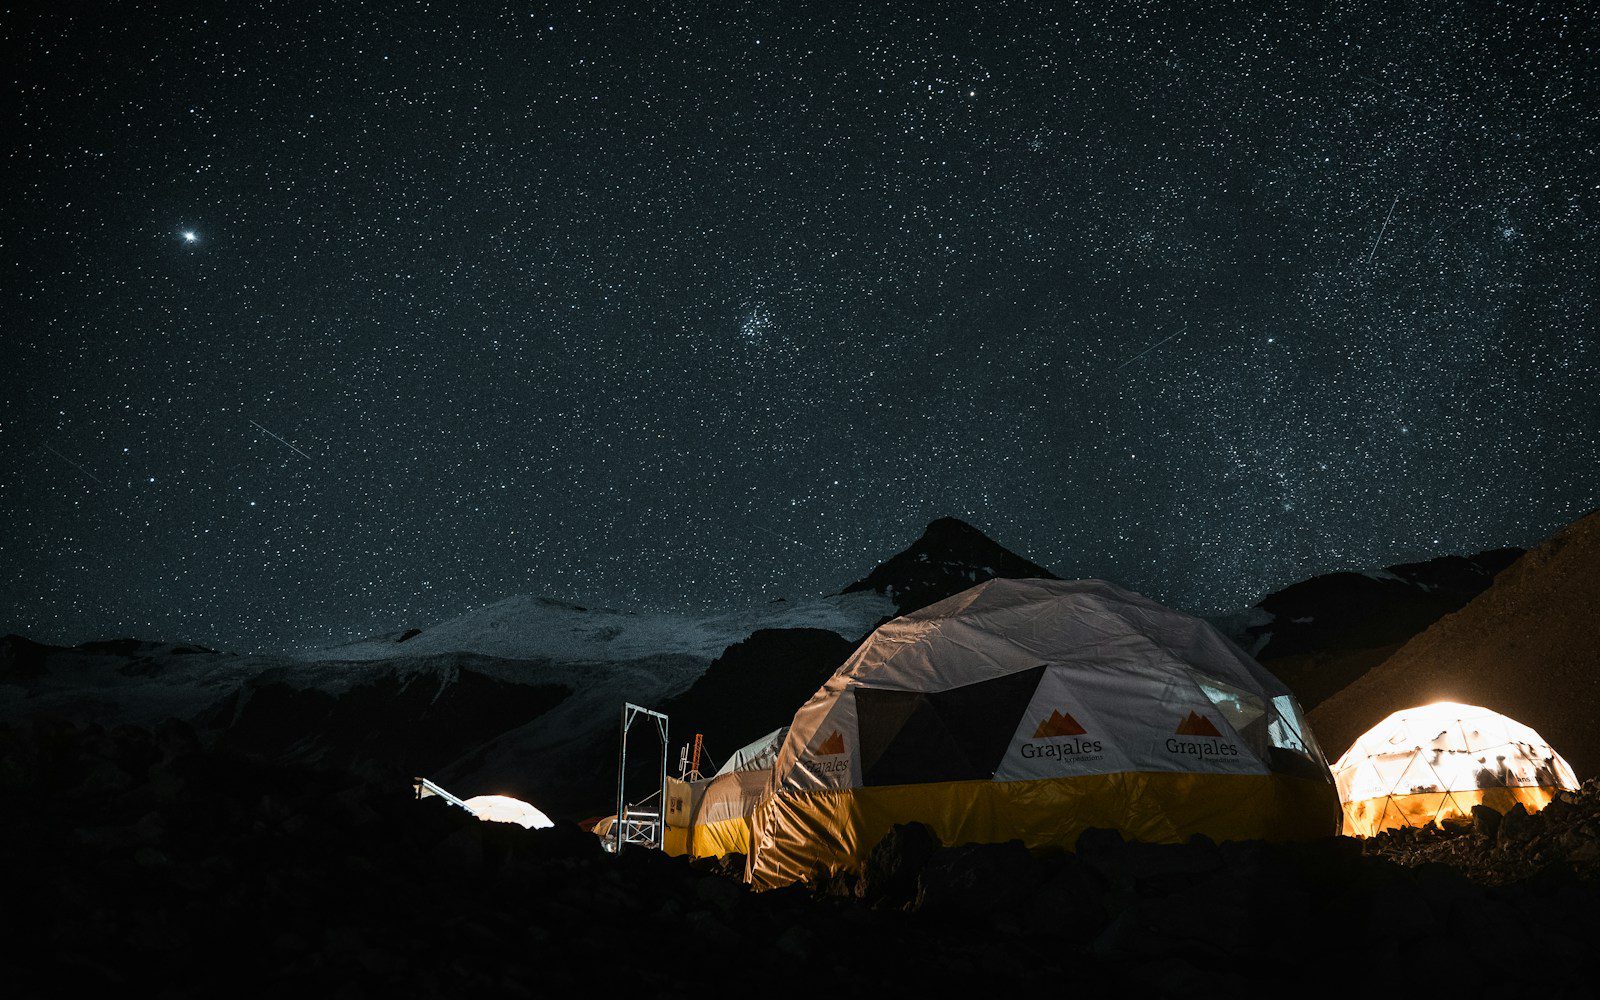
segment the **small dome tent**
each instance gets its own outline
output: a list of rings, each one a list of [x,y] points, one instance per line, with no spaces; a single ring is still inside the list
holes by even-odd
[[[496,822],[515,823],[529,829],[549,828],[554,825],[547,815],[529,803],[510,796],[492,794],[475,796],[465,800],[465,807],[481,820]]]
[[[697,857],[719,857],[729,854],[749,855],[751,839],[751,818],[758,803],[770,785],[773,765],[789,727],[781,727],[735,753],[711,780],[702,794],[694,818],[690,852]]]
[[[735,752],[713,778],[692,782],[681,782],[669,778],[668,826],[663,848],[670,854],[697,857],[721,857],[731,853],[748,855],[750,850],[750,819],[756,805],[769,786],[774,763],[788,728],[781,727]],[[673,818],[687,816],[687,822]]]
[[[1198,832],[1220,839],[1330,836],[1337,828],[1337,801],[1327,767],[1290,690],[1206,623],[1100,580],[995,579],[881,626],[797,713],[753,822],[752,882],[766,888],[857,866],[892,824],[924,822],[944,844],[1020,839],[1030,846],[1073,846],[1083,829],[1103,826],[1146,841],[1181,841]]]
[[[1579,787],[1570,765],[1531,728],[1484,707],[1443,702],[1395,712],[1357,739],[1332,768],[1344,813],[1343,832],[1347,835],[1370,837],[1384,830],[1406,826],[1424,826],[1470,815],[1473,805],[1482,804],[1503,812],[1519,802],[1532,812],[1547,805],[1557,791]]]

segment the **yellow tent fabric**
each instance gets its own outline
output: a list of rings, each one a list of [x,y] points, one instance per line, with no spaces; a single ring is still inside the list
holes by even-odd
[[[778,756],[769,790],[755,810],[750,875],[757,887],[770,887],[856,867],[893,823],[922,821],[946,844],[1021,839],[1031,846],[1072,846],[1083,829],[1104,826],[1147,841],[1177,841],[1199,832],[1219,839],[1311,837],[1335,833],[1339,812],[1331,776],[1291,692],[1208,624],[1102,581],[993,580],[880,627],[797,714]]]
[[[751,839],[751,816],[770,781],[770,770],[730,772],[713,778],[705,790],[692,828],[694,836],[688,852],[696,857],[720,857],[730,854],[749,855]]]
[[[1158,843],[1182,843],[1198,832],[1219,840],[1255,839],[1270,831],[1279,839],[1307,839],[1331,835],[1336,825],[1336,807],[1325,784],[1281,775],[1207,775],[1149,772],[1021,781],[971,781],[823,791],[771,796],[758,805],[758,822],[765,835],[759,860],[760,884],[769,887],[807,880],[818,873],[852,869],[896,823],[923,822],[944,844],[989,843],[1017,839],[1030,847],[1073,846],[1086,828],[1117,829],[1129,838]]]
[[[1502,813],[1519,803],[1532,812],[1547,805],[1557,791],[1579,787],[1570,765],[1532,728],[1486,708],[1447,701],[1395,712],[1357,739],[1332,768],[1343,809],[1343,834],[1367,837],[1391,828],[1425,826],[1469,817],[1473,806],[1481,803]]]
[[[709,780],[687,782],[669,776],[666,780],[666,804],[662,837],[662,850],[670,856],[682,856],[691,852],[693,816]]]

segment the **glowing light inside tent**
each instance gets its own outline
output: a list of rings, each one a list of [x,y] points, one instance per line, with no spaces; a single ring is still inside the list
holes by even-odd
[[[494,822],[515,823],[529,829],[549,828],[555,825],[543,812],[525,801],[506,795],[481,795],[464,800],[465,807],[481,820]]]
[[[1439,702],[1396,712],[1362,735],[1332,767],[1345,815],[1344,833],[1366,837],[1399,826],[1423,826],[1469,816],[1474,805],[1483,804],[1502,812],[1519,802],[1532,811],[1548,803],[1557,791],[1579,787],[1569,764],[1532,728],[1486,708],[1451,702]]]

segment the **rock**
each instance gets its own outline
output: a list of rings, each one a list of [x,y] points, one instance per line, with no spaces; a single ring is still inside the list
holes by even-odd
[[[1033,922],[1072,928],[1078,934],[1094,934],[1106,925],[1108,916],[1104,898],[1105,886],[1102,880],[1074,855],[1067,855],[1050,863],[1047,876],[1040,882],[1030,901],[1029,912]]]
[[[1367,908],[1366,939],[1371,942],[1389,942],[1397,944],[1435,932],[1438,924],[1427,902],[1410,882],[1394,882],[1379,887],[1371,893]]]
[[[472,827],[464,826],[448,836],[433,848],[432,857],[436,864],[464,872],[477,869],[484,861],[483,840],[480,832]]]
[[[794,926],[784,931],[775,942],[776,949],[780,952],[802,961],[810,960],[816,949],[816,940],[814,935],[804,927]]]
[[[1479,836],[1489,841],[1495,841],[1502,820],[1501,813],[1485,805],[1478,804],[1473,806],[1471,812],[1474,832]]]
[[[1529,840],[1534,835],[1529,814],[1523,804],[1518,802],[1501,817],[1497,833],[1497,842],[1500,847],[1505,848],[1515,846]]]
[[[712,875],[699,878],[694,887],[695,895],[699,900],[717,910],[727,910],[735,906],[746,891],[738,884],[720,876]]]
[[[855,888],[857,897],[870,905],[901,906],[911,901],[917,892],[918,878],[929,859],[941,846],[927,825],[917,823],[894,825],[873,848],[862,867],[859,881]]]
[[[529,848],[548,858],[587,859],[598,858],[605,853],[599,839],[569,820],[560,820],[552,827],[529,831],[524,835]]]
[[[920,912],[990,920],[1004,915],[1014,917],[1033,888],[1030,877],[1033,860],[1022,842],[1014,840],[999,844],[974,844],[942,849],[934,853],[920,872],[915,907]]]

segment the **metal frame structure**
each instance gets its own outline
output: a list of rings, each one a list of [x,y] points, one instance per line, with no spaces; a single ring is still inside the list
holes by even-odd
[[[625,844],[660,848],[662,844],[669,750],[668,715],[630,703],[622,705],[619,745],[616,818],[613,830],[616,852],[621,853]],[[654,721],[660,742],[659,788],[637,803],[628,803],[626,796],[626,777],[628,738],[631,728],[640,715],[649,717]],[[652,798],[657,799],[655,812],[645,808]]]
[[[413,785],[417,800],[437,796],[458,807],[471,812],[471,808],[461,799],[430,780],[419,776],[413,779]]]
[[[704,779],[700,767],[703,750],[703,734],[696,733],[692,742],[684,745],[680,754],[679,765],[679,779],[685,781],[698,781]]]

